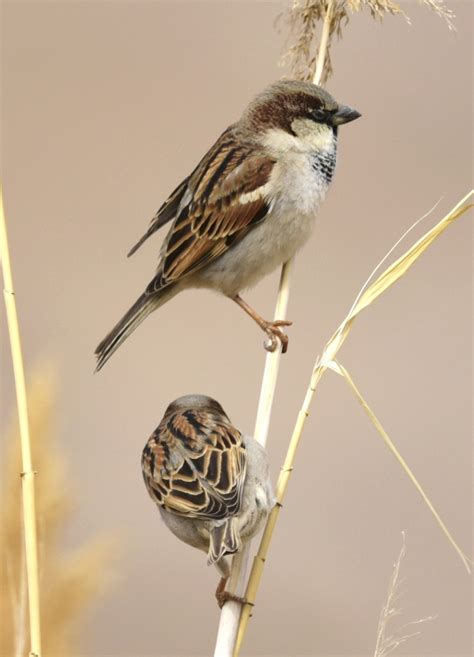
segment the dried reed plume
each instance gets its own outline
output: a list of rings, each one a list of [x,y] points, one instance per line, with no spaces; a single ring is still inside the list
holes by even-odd
[[[109,578],[111,557],[114,551],[110,539],[96,538],[67,555],[60,546],[61,531],[71,515],[72,501],[70,496],[71,484],[66,461],[60,450],[54,419],[57,400],[55,377],[51,368],[44,364],[37,368],[28,388],[33,459],[38,472],[39,483],[36,498],[38,525],[42,635],[42,649],[45,655],[71,657],[78,652],[78,640],[84,613],[91,604],[98,600]],[[5,441],[6,452],[2,461],[2,492],[0,512],[0,551],[3,576],[0,598],[4,629],[0,636],[0,654],[10,657],[23,657],[29,651],[28,611],[21,504],[21,490],[20,479],[21,463],[17,423],[12,422]]]
[[[332,74],[333,70],[331,60],[331,47],[334,35],[341,39],[343,27],[349,22],[351,15],[366,9],[374,19],[381,20],[388,14],[401,16],[410,24],[410,19],[400,5],[392,0],[334,0],[330,2],[326,0],[293,0],[292,6],[277,18],[277,25],[289,33],[286,52],[281,56],[281,66],[289,66],[293,77],[305,80],[314,80],[318,50],[318,44],[321,37],[317,26],[323,25],[327,13],[329,22],[328,38],[325,61],[321,80],[323,84]],[[455,18],[453,11],[447,8],[443,0],[419,0],[419,3],[425,5],[446,21],[449,29],[455,30],[453,22]]]
[[[401,565],[406,552],[405,533],[402,531],[402,546],[396,562],[395,562],[389,584],[387,598],[380,615],[377,632],[377,637],[374,657],[386,657],[390,654],[397,648],[411,638],[419,635],[421,631],[411,632],[407,634],[401,634],[408,628],[435,619],[437,616],[429,616],[406,624],[399,628],[397,633],[389,633],[389,625],[392,619],[402,613],[400,608],[397,606],[402,594],[400,590],[401,581],[400,576]]]

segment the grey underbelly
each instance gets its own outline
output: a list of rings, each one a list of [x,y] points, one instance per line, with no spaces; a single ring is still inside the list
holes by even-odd
[[[159,507],[160,514],[164,522],[173,534],[182,541],[196,548],[207,552],[209,548],[209,532],[213,524],[213,521],[183,517],[168,511],[162,507]],[[242,540],[252,536],[258,531],[267,515],[273,500],[262,507],[256,499],[247,500],[247,508],[239,517],[239,534]]]
[[[269,217],[250,231],[242,240],[233,246],[214,262],[195,274],[192,283],[196,287],[208,287],[219,290],[229,296],[234,296],[242,290],[253,286],[262,278],[293,257],[298,250],[302,247],[311,235],[314,225],[315,215],[297,215],[293,214],[281,217]]]

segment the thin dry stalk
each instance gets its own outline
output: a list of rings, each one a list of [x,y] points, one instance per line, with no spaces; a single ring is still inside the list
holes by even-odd
[[[334,360],[326,366],[334,371],[345,379],[358,401],[361,405],[388,448],[395,457],[420,495],[448,540],[459,556],[469,574],[471,573],[471,566],[469,558],[465,555],[454,539],[419,482],[405,460],[400,453],[377,417],[364,398],[346,369],[341,364]]]
[[[467,202],[474,193],[472,190],[437,224],[422,237],[406,252],[391,265],[368,287],[359,293],[357,303],[353,304],[347,316],[338,329],[327,343],[321,357],[316,359],[308,388],[292,434],[285,461],[280,472],[276,490],[276,506],[272,509],[266,524],[257,554],[254,559],[245,594],[248,604],[243,605],[234,653],[234,657],[238,657],[258,590],[273,534],[283,502],[293,467],[296,453],[316,389],[324,373],[329,369],[334,369],[335,358],[350,330],[357,315],[402,277],[434,240],[441,235],[444,230],[473,206]],[[469,561],[452,538],[407,465],[405,469],[424,498],[437,520],[469,571]],[[392,450],[403,461],[397,450]]]
[[[30,657],[41,657],[40,593],[39,588],[37,537],[35,494],[35,473],[32,463],[27,400],[23,361],[18,319],[12,275],[2,191],[0,186],[0,253],[4,285],[4,294],[15,383],[20,433],[22,460],[21,474],[22,490],[24,535],[29,611],[30,639]]]
[[[281,348],[267,354],[261,388],[254,433],[255,439],[264,446],[266,445],[281,355]],[[230,600],[224,606],[221,613],[214,653],[214,657],[232,657],[241,613],[241,604]],[[231,592],[242,596],[245,590],[250,550],[250,544],[246,544],[242,550],[233,557],[231,573],[227,588]],[[283,266],[281,274],[276,306],[274,320],[285,319],[289,299],[292,262],[290,261]]]
[[[419,635],[419,631],[406,634],[389,634],[388,630],[390,622],[393,618],[401,614],[401,610],[396,606],[401,596],[400,587],[400,574],[402,562],[406,552],[405,533],[402,531],[402,546],[398,558],[394,565],[389,584],[386,602],[382,608],[377,629],[377,636],[374,657],[385,657],[391,653],[398,647],[409,639]],[[399,632],[410,626],[417,625],[434,619],[437,616],[430,616],[406,624],[399,629]]]
[[[334,359],[350,331],[353,321],[362,310],[373,303],[373,301],[404,275],[412,265],[428,247],[448,226],[473,207],[473,203],[467,203],[474,194],[474,190],[470,190],[464,198],[460,200],[452,210],[430,230],[426,233],[405,253],[399,258],[378,277],[376,281],[367,287],[372,274],[357,296],[348,313],[326,345],[317,366],[322,367]],[[372,273],[378,270],[380,262]],[[387,260],[385,255],[381,262]],[[406,230],[405,235],[410,232]]]

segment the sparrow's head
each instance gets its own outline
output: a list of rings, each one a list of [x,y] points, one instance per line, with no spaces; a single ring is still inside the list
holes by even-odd
[[[338,104],[330,94],[322,88],[309,82],[305,82],[293,80],[284,80],[270,85],[252,101],[243,114],[242,123],[249,132],[259,136],[270,131],[283,132],[294,137],[299,137],[306,141],[311,136],[328,134],[335,135],[339,125],[355,120],[361,116],[359,112],[347,106]]]
[[[165,417],[171,414],[188,410],[198,410],[216,413],[227,418],[227,416],[221,405],[217,401],[210,397],[203,395],[194,394],[190,395],[186,395],[178,398],[169,404],[165,413]]]

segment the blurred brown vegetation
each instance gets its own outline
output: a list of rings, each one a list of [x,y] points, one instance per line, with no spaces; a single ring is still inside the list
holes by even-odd
[[[79,634],[87,610],[98,601],[110,581],[111,568],[116,552],[116,542],[107,537],[96,537],[72,552],[65,552],[61,545],[61,534],[73,511],[73,499],[68,465],[61,451],[55,420],[55,408],[59,402],[57,376],[51,364],[43,363],[35,369],[28,388],[33,463],[36,473],[36,490],[41,602],[42,640],[43,653],[51,657],[61,657],[77,654]],[[3,630],[0,635],[0,654],[5,657],[23,657],[29,650],[28,621],[28,607],[22,524],[20,443],[18,426],[13,412],[10,428],[6,435],[1,469],[0,552],[2,579],[0,590],[0,606],[3,622]]]

